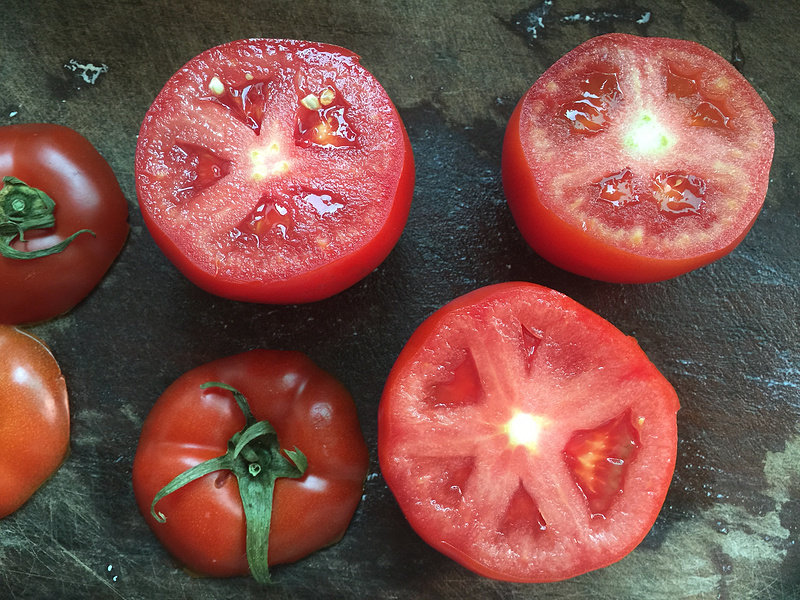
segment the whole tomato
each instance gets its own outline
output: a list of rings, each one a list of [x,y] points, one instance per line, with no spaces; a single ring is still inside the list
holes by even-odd
[[[269,581],[268,565],[295,561],[320,548],[336,543],[343,535],[360,500],[368,466],[368,454],[351,396],[339,382],[299,352],[255,350],[208,363],[181,376],[161,395],[145,421],[133,465],[133,486],[139,509],[158,538],[177,559],[194,572],[215,576],[252,575],[260,581]]]
[[[0,325],[0,519],[19,509],[58,468],[67,454],[69,442],[69,411],[66,385],[57,363],[47,346],[38,339],[16,328]]]
[[[482,287],[448,303],[420,325],[401,352],[387,380],[378,413],[378,448],[382,474],[412,527],[429,545],[481,575],[505,581],[536,583],[558,581],[607,566],[630,553],[646,535],[656,519],[669,488],[676,460],[678,398],[673,388],[634,341],[594,312],[552,289],[519,281]]]
[[[4,179],[0,193],[0,286],[5,292],[0,296],[0,323],[15,324],[42,321],[66,312],[87,296],[99,282],[122,248],[128,233],[128,206],[111,167],[86,138],[70,128],[53,124],[22,124],[0,127],[0,178]]]

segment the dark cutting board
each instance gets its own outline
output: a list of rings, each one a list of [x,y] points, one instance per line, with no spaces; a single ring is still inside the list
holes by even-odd
[[[50,344],[67,378],[73,412],[71,454],[57,474],[18,512],[0,521],[0,597],[8,598],[404,598],[800,599],[800,381],[798,168],[800,144],[796,58],[800,50],[800,12],[794,0],[624,1],[457,0],[385,2],[329,1],[222,1],[104,2],[4,0],[0,28],[0,123],[53,122],[73,127],[90,139],[110,162],[130,203],[132,231],[125,249],[98,289],[71,313],[33,329]],[[520,585],[484,580],[427,547],[408,527],[378,471],[376,451],[376,413],[384,379],[408,336],[425,317],[448,300],[482,285],[509,280],[528,280],[561,290],[633,336],[675,387],[682,402],[677,470],[664,507],[650,535],[629,557],[609,568],[557,584]],[[258,306],[209,296],[185,280],[154,246],[137,209],[132,164],[139,124],[149,104],[169,76],[191,57],[211,46],[242,37],[286,37],[331,42],[352,49],[384,85],[405,120],[416,157],[417,185],[407,229],[389,259],[363,281],[332,299],[302,306]],[[593,35],[612,31],[692,39],[735,61],[776,115],[777,146],[765,208],[748,237],[728,258],[676,279],[651,285],[617,285],[594,282],[559,270],[536,256],[519,236],[503,197],[500,179],[500,150],[504,126],[514,104],[544,69],[567,51]],[[265,591],[249,578],[224,580],[191,578],[162,549],[135,508],[129,475],[140,427],[154,400],[173,379],[200,363],[255,347],[301,350],[344,382],[356,399],[372,460],[363,501],[343,541],[297,564],[274,568],[275,586]]]

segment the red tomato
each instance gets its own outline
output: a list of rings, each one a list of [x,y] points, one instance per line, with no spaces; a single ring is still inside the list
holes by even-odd
[[[57,362],[45,344],[35,337],[15,328],[0,325],[0,518],[5,517],[19,508],[60,466],[67,454],[69,443],[69,410],[66,386]]]
[[[22,124],[0,127],[0,178],[11,176],[45,193],[55,204],[53,215],[56,224],[43,227],[39,225],[24,232],[24,242],[16,235],[7,236],[6,226],[13,231],[14,204],[22,201],[18,193],[10,194],[8,181],[0,192],[0,231],[4,237],[14,237],[11,248],[26,253],[37,252],[63,242],[78,231],[91,230],[78,235],[60,252],[36,258],[10,258],[0,254],[0,287],[14,292],[0,295],[0,322],[10,324],[42,321],[66,312],[88,295],[101,279],[121,250],[128,233],[128,207],[112,169],[87,139],[68,127],[51,124]]]
[[[192,466],[225,454],[230,439],[244,427],[245,418],[230,392],[217,387],[200,388],[206,382],[222,382],[239,390],[245,397],[255,419],[268,421],[277,433],[279,447],[285,452],[297,448],[306,456],[308,466],[301,479],[276,479],[269,532],[269,565],[295,561],[320,548],[337,542],[343,535],[360,500],[369,458],[352,399],[342,385],[299,352],[255,350],[202,365],[177,379],[157,401],[144,424],[133,466],[133,484],[138,506],[158,538],[176,558],[194,572],[215,576],[245,575],[249,569],[246,551],[246,525],[239,485],[231,470],[216,471],[197,479],[161,499],[154,508],[167,519],[159,524],[150,510],[157,493],[174,478]],[[266,565],[252,565],[254,571]]]
[[[390,373],[379,408],[379,455],[382,472],[410,524],[428,544],[483,576],[511,581],[538,582],[562,580],[613,563],[629,553],[649,531],[663,503],[673,472],[677,446],[676,415],[679,405],[675,392],[634,341],[599,316],[558,292],[528,283],[506,283],[482,288],[449,303],[424,322],[411,337]]]
[[[503,183],[510,207],[524,238],[543,257],[562,268],[587,277],[614,282],[650,282],[669,278],[707,264],[728,253],[743,239],[759,213],[765,197],[774,145],[773,118],[758,94],[732,65],[705,47],[689,41],[610,34],[586,41],[551,66],[522,98],[508,123],[503,152]]]
[[[214,294],[239,300],[273,303],[309,302],[328,297],[356,283],[380,264],[398,240],[406,222],[413,191],[414,167],[411,146],[400,117],[383,88],[350,51],[332,45],[288,40],[251,39],[231,42],[205,51],[190,61],[169,80],[144,117],[136,157],[137,192],[145,221],[159,247],[191,281]]]

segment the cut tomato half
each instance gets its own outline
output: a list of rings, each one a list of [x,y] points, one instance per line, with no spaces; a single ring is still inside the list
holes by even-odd
[[[515,220],[527,242],[545,259],[573,273],[611,282],[649,282],[670,278],[704,265],[730,252],[746,236],[764,203],[774,146],[773,117],[755,90],[735,68],[716,53],[694,42],[661,38],[643,38],[622,34],[610,34],[591,39],[568,53],[546,71],[522,98],[507,125],[502,166],[504,189]]]
[[[374,270],[393,248],[405,225],[413,192],[414,168],[411,146],[400,117],[384,89],[350,51],[331,45],[290,40],[249,39],[227,43],[206,51],[190,61],[169,80],[148,111],[141,128],[136,158],[137,192],[144,220],[158,245],[188,278],[211,293],[239,300],[276,303],[316,301],[342,291]]]
[[[611,564],[628,554],[648,533],[662,505],[674,470],[677,441],[676,415],[679,405],[676,393],[634,341],[599,316],[558,292],[529,283],[509,283],[485,287],[453,301],[425,321],[410,338],[389,375],[379,408],[379,454],[382,473],[410,524],[428,544],[481,575],[509,581],[540,582],[560,580]]]

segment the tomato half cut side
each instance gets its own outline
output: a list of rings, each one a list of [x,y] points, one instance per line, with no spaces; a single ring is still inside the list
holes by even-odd
[[[644,38],[623,34],[610,34],[593,38],[572,50],[548,69],[521,99],[507,125],[502,158],[503,189],[518,227],[531,247],[548,261],[574,273],[609,282],[636,283],[668,279],[707,264],[731,252],[748,233],[765,200],[774,146],[773,118],[767,106],[746,79],[725,59],[695,42],[662,38]]]
[[[427,543],[475,572],[491,578],[521,582],[558,581],[612,564],[634,549],[650,529],[662,505],[674,470],[677,442],[676,412],[680,408],[675,391],[634,341],[599,316],[560,293],[534,284],[513,282],[485,287],[456,299],[429,317],[413,334],[390,372],[379,408],[379,456],[382,473],[410,524]]]
[[[39,339],[19,329],[0,324],[0,519],[19,509],[61,465],[69,450],[70,417],[66,384],[57,362],[47,346]]]
[[[144,219],[158,246],[191,281],[212,293],[237,300],[270,303],[308,302],[326,298],[356,283],[379,265],[395,245],[405,225],[413,193],[414,164],[411,146],[402,121],[386,92],[353,52],[327,44],[291,40],[249,39],[227,43],[199,54],[171,77],[148,110],[141,128],[135,162],[137,194]]]

